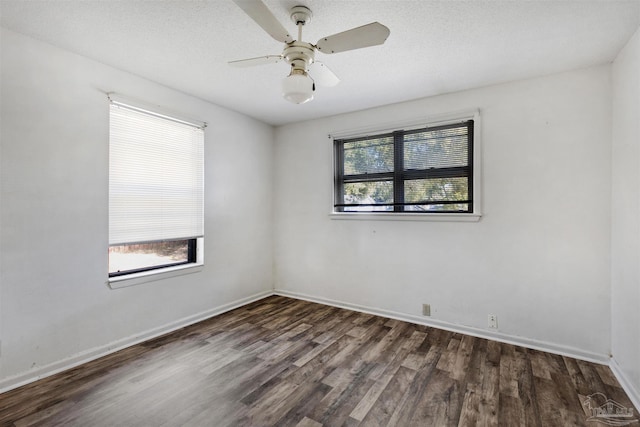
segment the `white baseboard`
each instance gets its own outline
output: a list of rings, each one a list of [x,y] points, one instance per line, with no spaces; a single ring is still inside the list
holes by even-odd
[[[556,344],[494,332],[432,319],[366,306],[283,290],[276,289],[262,292],[176,321],[166,325],[92,349],[64,359],[0,381],[0,393],[4,392],[55,374],[151,339],[207,319],[272,295],[279,295],[337,307],[433,327],[459,333],[539,350],[601,364],[609,364],[612,370],[636,406],[640,407],[639,394],[625,377],[618,366],[612,362],[608,356]]]
[[[275,289],[274,294],[347,309],[413,323],[420,324],[472,336],[524,347],[605,365],[609,364],[609,356],[605,354],[600,354],[558,344],[495,332],[487,331],[476,328],[408,314],[334,300],[280,289]]]
[[[610,368],[637,410],[640,410],[640,392],[629,379],[624,373],[618,363],[615,359],[615,357],[612,357],[609,364]]]
[[[24,373],[0,380],[0,393],[4,392],[55,374],[129,347],[174,331],[248,304],[272,295],[274,291],[268,290],[223,305],[170,323],[108,344],[91,349],[41,367],[35,368]]]

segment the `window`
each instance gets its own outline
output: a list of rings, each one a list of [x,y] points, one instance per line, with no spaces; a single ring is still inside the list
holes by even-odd
[[[474,212],[474,119],[451,124],[407,130],[399,130],[386,133],[343,139],[334,139],[334,149],[335,167],[334,212],[364,212],[469,214]]]
[[[194,124],[112,100],[110,107],[109,178],[109,278],[117,278],[150,271],[161,272],[173,267],[201,264],[201,247],[203,240],[204,125]]]

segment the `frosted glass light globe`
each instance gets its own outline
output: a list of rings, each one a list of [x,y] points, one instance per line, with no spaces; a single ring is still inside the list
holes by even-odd
[[[296,104],[303,104],[313,99],[314,83],[312,79],[307,74],[291,74],[283,79],[282,84],[282,89],[283,95],[286,100]]]

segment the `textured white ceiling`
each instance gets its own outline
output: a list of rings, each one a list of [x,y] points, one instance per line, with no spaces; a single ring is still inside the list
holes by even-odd
[[[283,46],[271,38],[230,0],[186,1],[90,1],[86,0],[50,1],[0,0],[0,25],[141,76],[275,125],[347,112],[439,94],[610,62],[640,25],[640,0],[519,1],[481,0],[470,1],[352,0],[264,0],[280,21],[294,35],[296,29],[289,19],[288,9],[297,4],[304,4],[314,12],[313,20],[304,28],[303,40],[315,43],[319,38],[378,20],[390,28],[391,34],[385,45],[332,55],[318,54],[317,58],[331,68],[342,80],[338,87],[318,88],[314,101],[303,105],[290,104],[280,96],[280,82],[288,73],[288,66],[283,63],[240,69],[229,67],[226,61],[280,53]]]

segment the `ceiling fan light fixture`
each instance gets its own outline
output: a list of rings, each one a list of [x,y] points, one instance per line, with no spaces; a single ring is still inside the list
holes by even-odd
[[[291,73],[282,82],[282,92],[285,99],[290,102],[301,105],[314,99],[315,81],[321,86],[336,86],[340,80],[331,70],[321,63],[311,70],[310,66],[316,63],[315,56],[317,52],[330,54],[349,51],[384,44],[390,33],[390,29],[378,22],[374,22],[321,38],[314,44],[304,41],[302,34],[303,27],[311,21],[312,13],[308,7],[300,5],[295,6],[290,9],[290,19],[296,24],[298,31],[297,39],[294,39],[273,14],[262,0],[233,0],[249,17],[274,39],[285,44],[283,51],[280,55],[270,55],[242,60],[231,61],[230,65],[241,67],[273,63],[284,61],[291,66]],[[307,73],[310,69],[314,80]]]
[[[302,104],[312,100],[314,96],[314,81],[308,76],[306,72],[298,72],[295,69],[291,74],[283,79],[282,84],[282,90],[284,98],[288,101],[297,104]]]

